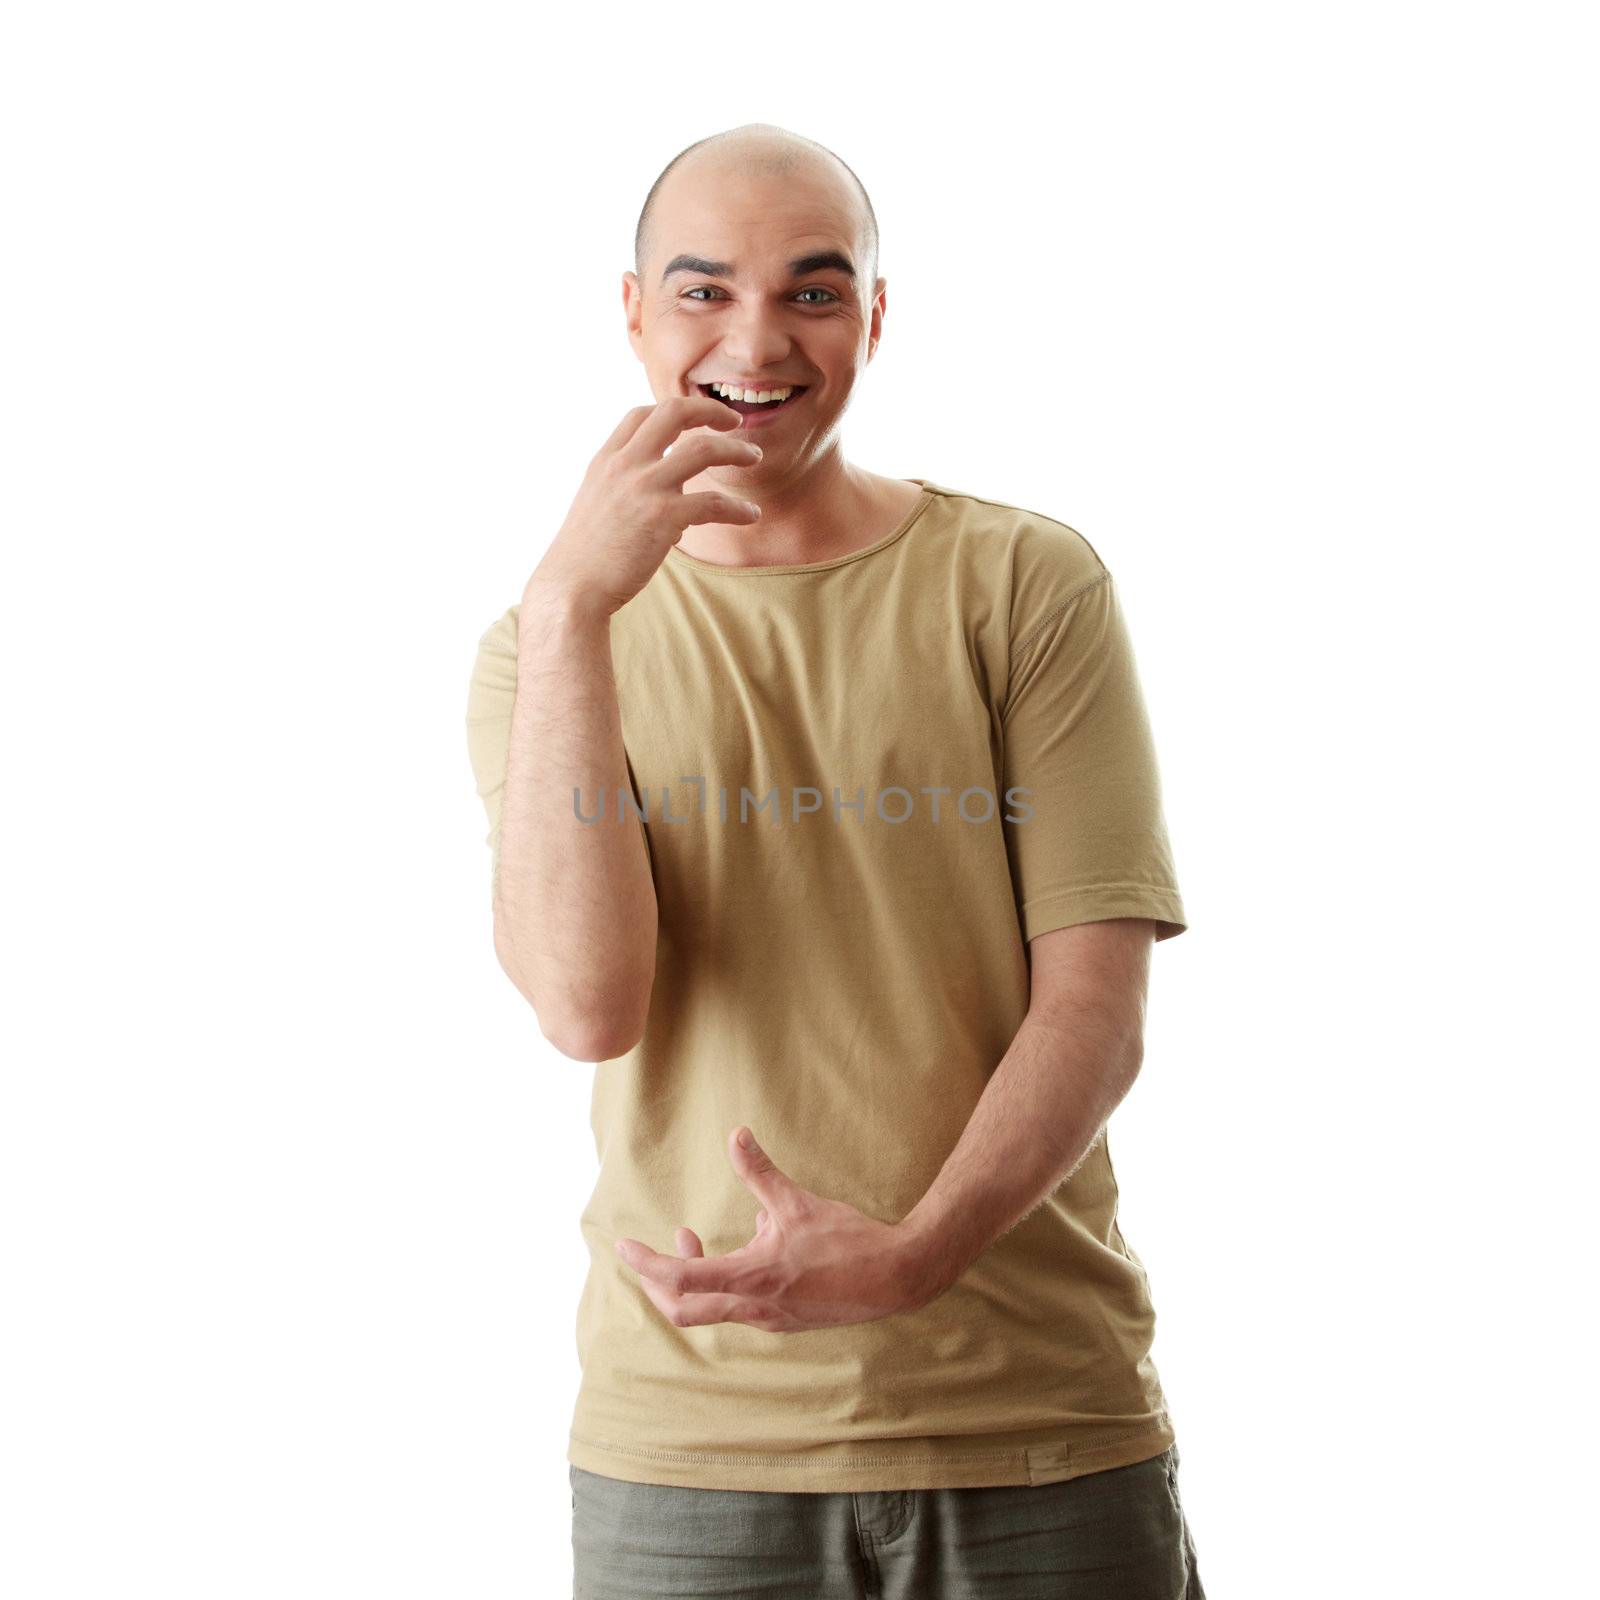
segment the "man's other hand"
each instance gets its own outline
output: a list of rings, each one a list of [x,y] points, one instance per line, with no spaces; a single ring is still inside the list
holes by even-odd
[[[706,1258],[700,1238],[686,1226],[676,1230],[677,1257],[664,1255],[629,1237],[617,1241],[618,1256],[639,1274],[646,1293],[674,1326],[690,1326],[737,1321],[771,1332],[793,1332],[874,1320],[916,1308],[936,1297],[922,1253],[904,1227],[870,1218],[851,1205],[819,1196],[785,1175],[756,1143],[750,1129],[740,1127],[731,1134],[727,1150],[736,1174],[762,1203],[752,1241],[722,1256]]]

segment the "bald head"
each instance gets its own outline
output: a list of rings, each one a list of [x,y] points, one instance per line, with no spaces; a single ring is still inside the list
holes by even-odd
[[[749,124],[708,136],[683,149],[664,168],[649,191],[636,226],[634,270],[642,285],[645,265],[655,249],[654,222],[658,201],[670,177],[677,172],[679,182],[696,168],[751,177],[784,179],[803,175],[829,175],[848,192],[859,222],[859,235],[866,253],[866,270],[861,286],[870,297],[877,276],[879,247],[877,221],[867,192],[855,174],[839,157],[818,142],[771,124]]]

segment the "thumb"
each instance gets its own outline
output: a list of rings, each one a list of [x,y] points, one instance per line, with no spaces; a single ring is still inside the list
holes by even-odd
[[[731,1147],[735,1169],[746,1186],[771,1209],[784,1209],[792,1197],[799,1192],[799,1186],[779,1169],[757,1142],[751,1130],[746,1125],[734,1130]]]

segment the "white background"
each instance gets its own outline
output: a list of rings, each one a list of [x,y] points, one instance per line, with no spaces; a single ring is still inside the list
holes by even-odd
[[[673,153],[710,131],[763,119],[821,139],[863,176],[882,223],[886,335],[846,418],[851,460],[1036,509],[1084,532],[1120,578],[1160,751],[1170,832],[1192,927],[1156,951],[1145,1071],[1111,1125],[1127,1236],[1150,1272],[1200,1571],[1216,1599],[1575,1593],[1594,1433],[1588,1201],[1595,898],[1587,643],[1595,606],[1595,64],[1572,6],[642,7],[278,4],[13,7],[0,38],[3,251],[6,1072],[2,1113],[4,1589],[23,1597],[560,1596],[571,1588],[567,1464],[593,1070],[553,1054],[491,954],[485,824],[464,753],[465,685],[479,634],[518,596],[602,438],[649,390],[624,336],[621,284],[644,191]]]

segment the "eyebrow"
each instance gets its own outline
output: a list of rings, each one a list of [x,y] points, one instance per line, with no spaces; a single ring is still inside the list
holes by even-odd
[[[836,250],[825,250],[791,260],[788,265],[791,276],[797,278],[821,271],[830,270],[841,272],[854,282],[856,276],[854,267],[846,255]],[[662,282],[677,272],[716,277],[737,277],[737,269],[733,264],[715,261],[687,254],[680,254],[671,259],[662,274]]]

